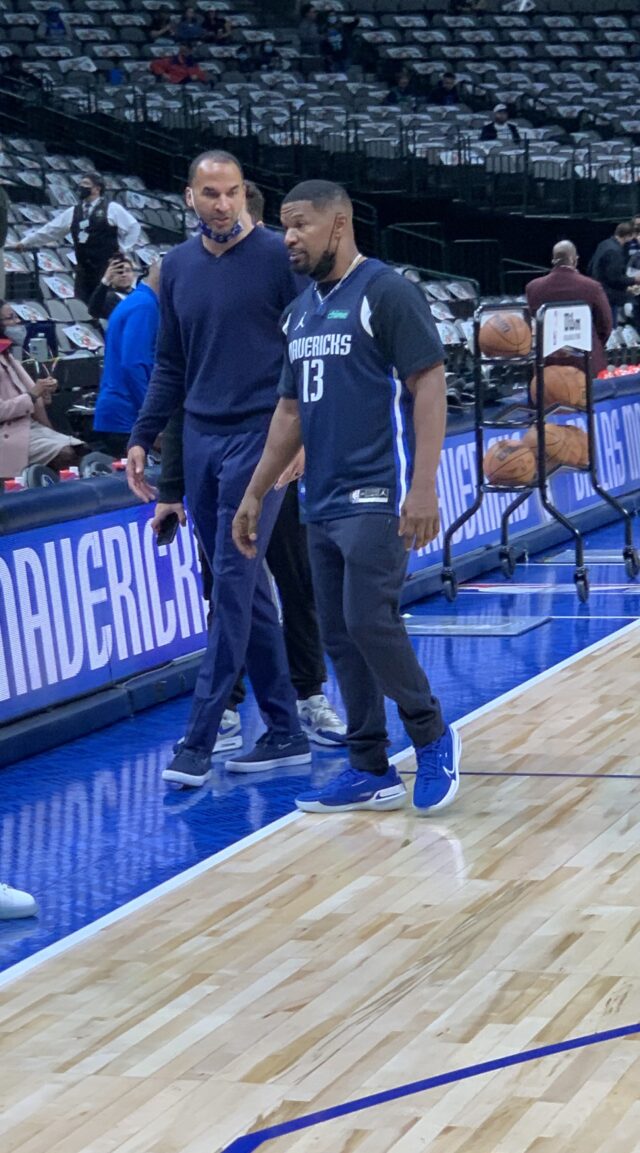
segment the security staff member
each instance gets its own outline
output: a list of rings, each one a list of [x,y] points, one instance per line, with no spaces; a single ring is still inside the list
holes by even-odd
[[[46,224],[28,231],[20,242],[13,247],[18,251],[62,242],[67,233],[71,231],[77,263],[74,294],[86,304],[100,281],[111,258],[120,253],[126,254],[138,242],[141,230],[139,222],[121,205],[104,197],[104,179],[93,171],[81,178],[78,189],[79,200],[76,206],[65,209]]]

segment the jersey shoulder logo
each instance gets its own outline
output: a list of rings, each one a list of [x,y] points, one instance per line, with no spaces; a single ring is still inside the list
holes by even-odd
[[[294,331],[298,331],[299,329],[304,328],[305,321],[307,313],[306,314],[306,310],[299,321],[295,326]]]

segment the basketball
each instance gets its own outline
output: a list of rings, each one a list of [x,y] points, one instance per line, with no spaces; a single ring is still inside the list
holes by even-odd
[[[545,422],[545,453],[548,464],[555,467],[562,463],[562,450],[565,439],[563,427],[552,422]],[[528,430],[521,442],[529,447],[537,457],[538,439],[537,430],[535,427]]]
[[[561,448],[561,460],[563,464],[576,468],[586,468],[589,464],[589,454],[587,433],[583,429],[568,425],[563,427],[563,442]]]
[[[548,365],[543,369],[544,391],[544,399],[545,407],[549,407],[554,404],[562,404],[572,407],[584,408],[586,404],[586,378],[583,371],[573,366],[567,365]],[[531,385],[531,395],[535,402],[537,394],[536,377],[534,376]]]
[[[478,338],[480,351],[484,355],[490,357],[515,356],[527,356],[531,350],[532,338],[529,326],[522,315],[506,312],[497,312],[488,316],[480,328]]]
[[[483,465],[484,471],[490,483],[501,485],[526,485],[531,483],[535,480],[536,472],[536,460],[532,449],[520,441],[510,440],[502,440],[492,445],[484,456]]]

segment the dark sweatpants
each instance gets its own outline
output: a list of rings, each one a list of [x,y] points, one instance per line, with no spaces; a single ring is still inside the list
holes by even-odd
[[[309,551],[321,633],[327,653],[331,657],[347,712],[349,757],[353,767],[361,771],[384,772],[388,764],[384,696],[395,701],[406,732],[415,747],[430,744],[442,735],[444,727],[440,706],[417,659],[400,615],[399,603],[409,557],[398,534],[398,517],[380,513],[365,513],[308,525]]]
[[[271,730],[284,734],[300,733],[295,696],[291,683],[282,633],[263,560],[283,494],[272,492],[265,498],[260,525],[257,558],[247,561],[234,546],[231,534],[232,521],[265,444],[266,432],[251,432],[221,436],[211,434],[202,423],[186,416],[184,427],[184,463],[186,499],[197,535],[213,573],[213,604],[207,646],[200,668],[185,738],[187,747],[212,750],[224,709],[243,664],[245,663],[264,722]]]

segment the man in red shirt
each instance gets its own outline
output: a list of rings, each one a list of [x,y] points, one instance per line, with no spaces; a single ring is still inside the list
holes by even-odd
[[[612,331],[613,323],[611,309],[602,285],[597,281],[577,271],[578,255],[575,245],[566,239],[557,243],[552,250],[552,268],[550,273],[529,282],[525,289],[529,309],[533,318],[542,304],[568,301],[583,302],[590,306],[592,317],[592,371],[595,376],[606,367],[606,357],[604,347]]]

